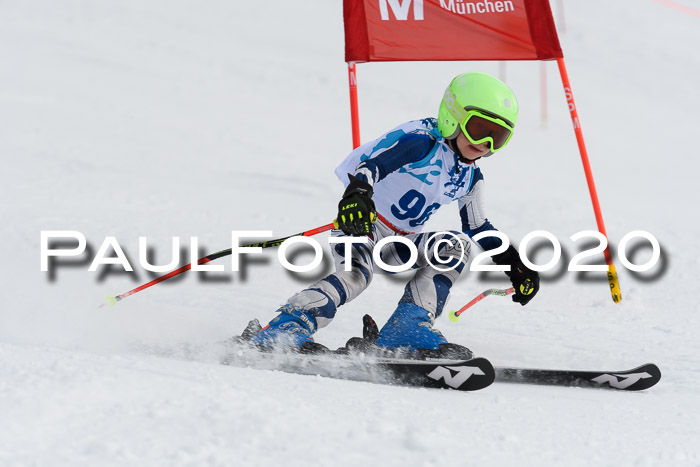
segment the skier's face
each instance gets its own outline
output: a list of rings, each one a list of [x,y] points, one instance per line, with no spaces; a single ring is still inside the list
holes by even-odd
[[[463,157],[469,160],[475,160],[487,154],[490,150],[490,146],[489,142],[484,142],[480,144],[476,145],[472,144],[461,131],[460,131],[456,141],[457,146]]]

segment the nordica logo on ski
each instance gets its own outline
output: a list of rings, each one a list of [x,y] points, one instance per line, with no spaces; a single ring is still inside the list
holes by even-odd
[[[626,389],[642,379],[650,378],[653,376],[646,372],[636,373],[619,375],[613,374],[603,374],[591,380],[592,381],[601,384],[601,385],[607,383],[612,387],[618,389]]]
[[[438,366],[426,376],[437,381],[444,379],[445,384],[456,389],[460,388],[473,375],[482,376],[486,374],[478,367],[466,366]]]

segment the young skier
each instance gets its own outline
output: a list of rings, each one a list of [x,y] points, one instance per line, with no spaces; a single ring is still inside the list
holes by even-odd
[[[341,243],[332,246],[337,271],[291,297],[267,326],[252,336],[251,342],[263,347],[314,348],[312,334],[333,320],[338,307],[351,301],[367,288],[372,279],[375,265],[372,256],[375,243],[388,236],[402,236],[417,247],[416,273],[408,283],[396,309],[380,332],[374,344],[379,348],[450,353],[455,349],[432,324],[442,312],[450,290],[468,261],[470,237],[482,232],[496,229],[485,216],[482,197],[484,178],[475,161],[500,151],[511,139],[518,114],[517,99],[506,84],[490,75],[474,72],[459,75],[452,80],[442,99],[437,119],[429,118],[405,123],[351,152],[334,172],[347,187],[339,204],[337,222],[339,229],[332,232],[333,236],[366,236],[366,243],[354,243],[351,248],[351,271],[346,271],[345,245]],[[492,257],[495,264],[511,266],[507,274],[515,289],[513,300],[525,306],[539,290],[539,275],[523,265],[515,248],[510,245],[506,251]],[[438,208],[455,201],[459,202],[462,231],[420,233],[423,225]],[[407,245],[393,241],[382,249],[380,258],[389,265],[400,265],[409,262],[411,252]],[[477,242],[485,251],[501,246],[501,240],[495,237],[485,237]],[[472,352],[457,345],[468,358]]]

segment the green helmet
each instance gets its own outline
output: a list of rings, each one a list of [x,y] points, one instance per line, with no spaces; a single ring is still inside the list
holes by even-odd
[[[475,110],[502,120],[512,128],[516,125],[518,114],[518,105],[516,97],[510,88],[502,81],[488,74],[477,72],[472,72],[459,75],[453,79],[445,92],[439,108],[438,119],[438,129],[443,137],[447,139],[454,139],[459,135],[460,125],[464,125],[468,111]]]

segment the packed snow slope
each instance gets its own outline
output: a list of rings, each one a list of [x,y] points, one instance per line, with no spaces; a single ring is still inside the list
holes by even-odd
[[[556,269],[544,274],[541,292],[526,308],[496,296],[479,303],[455,325],[443,317],[436,324],[451,341],[464,343],[497,365],[622,370],[653,360],[664,372],[661,384],[641,393],[498,384],[474,394],[386,386],[217,365],[216,342],[241,331],[253,316],[266,323],[287,297],[327,272],[330,265],[300,276],[283,270],[273,249],[245,263],[244,274],[233,274],[227,258],[224,272],[190,273],[132,296],[111,308],[98,308],[104,297],[125,292],[153,278],[139,264],[138,236],[147,236],[156,264],[168,263],[174,235],[188,254],[190,237],[198,237],[201,255],[230,247],[231,230],[269,230],[282,237],[331,222],[342,188],[331,172],[351,148],[341,2],[328,0],[246,2],[18,0],[0,3],[0,152],[2,156],[0,358],[1,465],[52,466],[139,465],[516,465],[700,465],[699,251],[697,126],[700,22],[695,10],[672,9],[674,3],[645,0],[552,2],[613,249],[628,232],[645,229],[661,242],[661,262],[647,273],[632,273],[616,259],[624,300],[612,303],[604,275],[566,273],[567,262],[583,247],[568,237],[596,225],[555,62],[547,62],[546,120],[541,107],[539,63],[476,62],[359,64],[361,135],[366,142],[404,121],[435,115],[445,86],[458,73],[475,70],[503,76],[519,97],[522,112],[515,137],[504,151],[480,163],[486,177],[489,219],[516,243],[534,229],[552,232],[565,252]],[[366,293],[340,310],[334,323],[317,334],[317,340],[333,348],[361,331],[361,316],[369,311],[380,324],[392,313],[408,275],[378,275]],[[60,258],[50,272],[40,272],[40,231],[75,230],[86,235],[89,252],[78,258]],[[507,286],[504,275],[465,274],[454,288],[447,308],[458,308],[485,288]],[[129,274],[114,266],[87,271],[104,238],[115,236],[135,269]],[[430,230],[454,229],[460,225],[455,205],[432,217]],[[652,257],[648,242],[636,240],[626,249],[631,260],[640,265]],[[552,255],[545,245],[532,258],[543,265]],[[298,254],[300,264],[311,259],[308,253]]]

